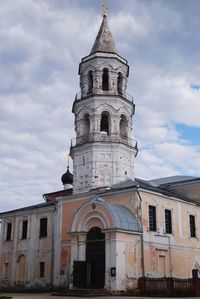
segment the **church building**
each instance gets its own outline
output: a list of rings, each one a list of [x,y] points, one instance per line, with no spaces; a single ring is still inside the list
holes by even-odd
[[[0,214],[1,224],[0,249],[0,288],[12,287],[37,288],[62,287],[72,289],[103,289],[114,292],[137,289],[139,277],[159,278],[166,277],[190,278],[200,272],[200,178],[184,176],[177,176],[148,180],[136,179],[134,172],[134,162],[138,152],[137,141],[132,138],[135,108],[132,96],[127,93],[129,66],[127,60],[119,55],[111,32],[108,25],[107,15],[104,11],[103,20],[90,54],[82,59],[79,66],[80,92],[76,95],[72,106],[75,122],[75,138],[71,141],[70,154],[73,161],[73,176],[68,168],[62,179],[64,189],[43,195],[45,203],[6,212]]]

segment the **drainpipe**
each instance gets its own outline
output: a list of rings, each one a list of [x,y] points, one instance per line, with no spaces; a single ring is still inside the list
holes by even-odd
[[[137,185],[136,189],[137,187],[136,191],[140,200],[140,204],[141,220],[141,230],[142,232],[140,236],[141,236],[141,256],[142,272],[142,277],[145,277],[145,270],[144,255],[144,243],[143,228],[143,222],[142,207],[142,198],[139,192],[139,185]]]
[[[169,260],[170,274],[170,278],[172,278],[172,262],[171,251],[171,247],[170,236],[168,236],[168,240],[169,252]]]
[[[54,264],[55,252],[54,254],[55,248],[55,243],[54,245],[55,238],[54,233],[55,235],[55,217],[57,210],[57,203],[56,201],[56,205],[53,211],[52,224],[52,244],[51,259],[51,282],[50,280],[51,284],[51,288],[53,288],[54,274],[54,266],[55,262]]]

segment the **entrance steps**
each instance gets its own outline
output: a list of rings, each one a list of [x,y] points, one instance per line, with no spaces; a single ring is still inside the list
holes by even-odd
[[[63,296],[80,297],[93,297],[108,296],[112,295],[111,292],[108,291],[104,289],[67,289],[69,290],[61,291],[54,292],[50,295],[55,296]]]

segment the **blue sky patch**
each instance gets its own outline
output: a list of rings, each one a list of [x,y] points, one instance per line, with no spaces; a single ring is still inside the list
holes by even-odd
[[[196,90],[200,90],[200,83],[191,83],[190,86],[191,88]]]
[[[184,124],[180,124],[176,125],[176,128],[179,133],[181,138],[189,141],[193,144],[195,145],[199,145],[200,143],[200,128],[191,126],[183,125]]]

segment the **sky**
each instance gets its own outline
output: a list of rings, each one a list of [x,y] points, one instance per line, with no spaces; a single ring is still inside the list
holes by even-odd
[[[74,119],[71,109],[76,93],[80,91],[79,85],[78,66],[82,57],[87,56],[90,52],[102,20],[102,0],[0,0],[0,7],[0,160],[0,212],[43,202],[42,194],[64,189],[60,179],[67,167],[67,160],[71,139],[75,137],[74,126]],[[200,25],[200,0],[108,0],[108,22],[116,43],[119,55],[128,60],[130,67],[127,92],[134,96],[134,102],[136,106],[136,114],[133,118],[133,137],[138,140],[139,152],[135,162],[135,177],[149,179],[174,175],[186,175],[200,177]],[[72,171],[72,160],[69,165]]]

